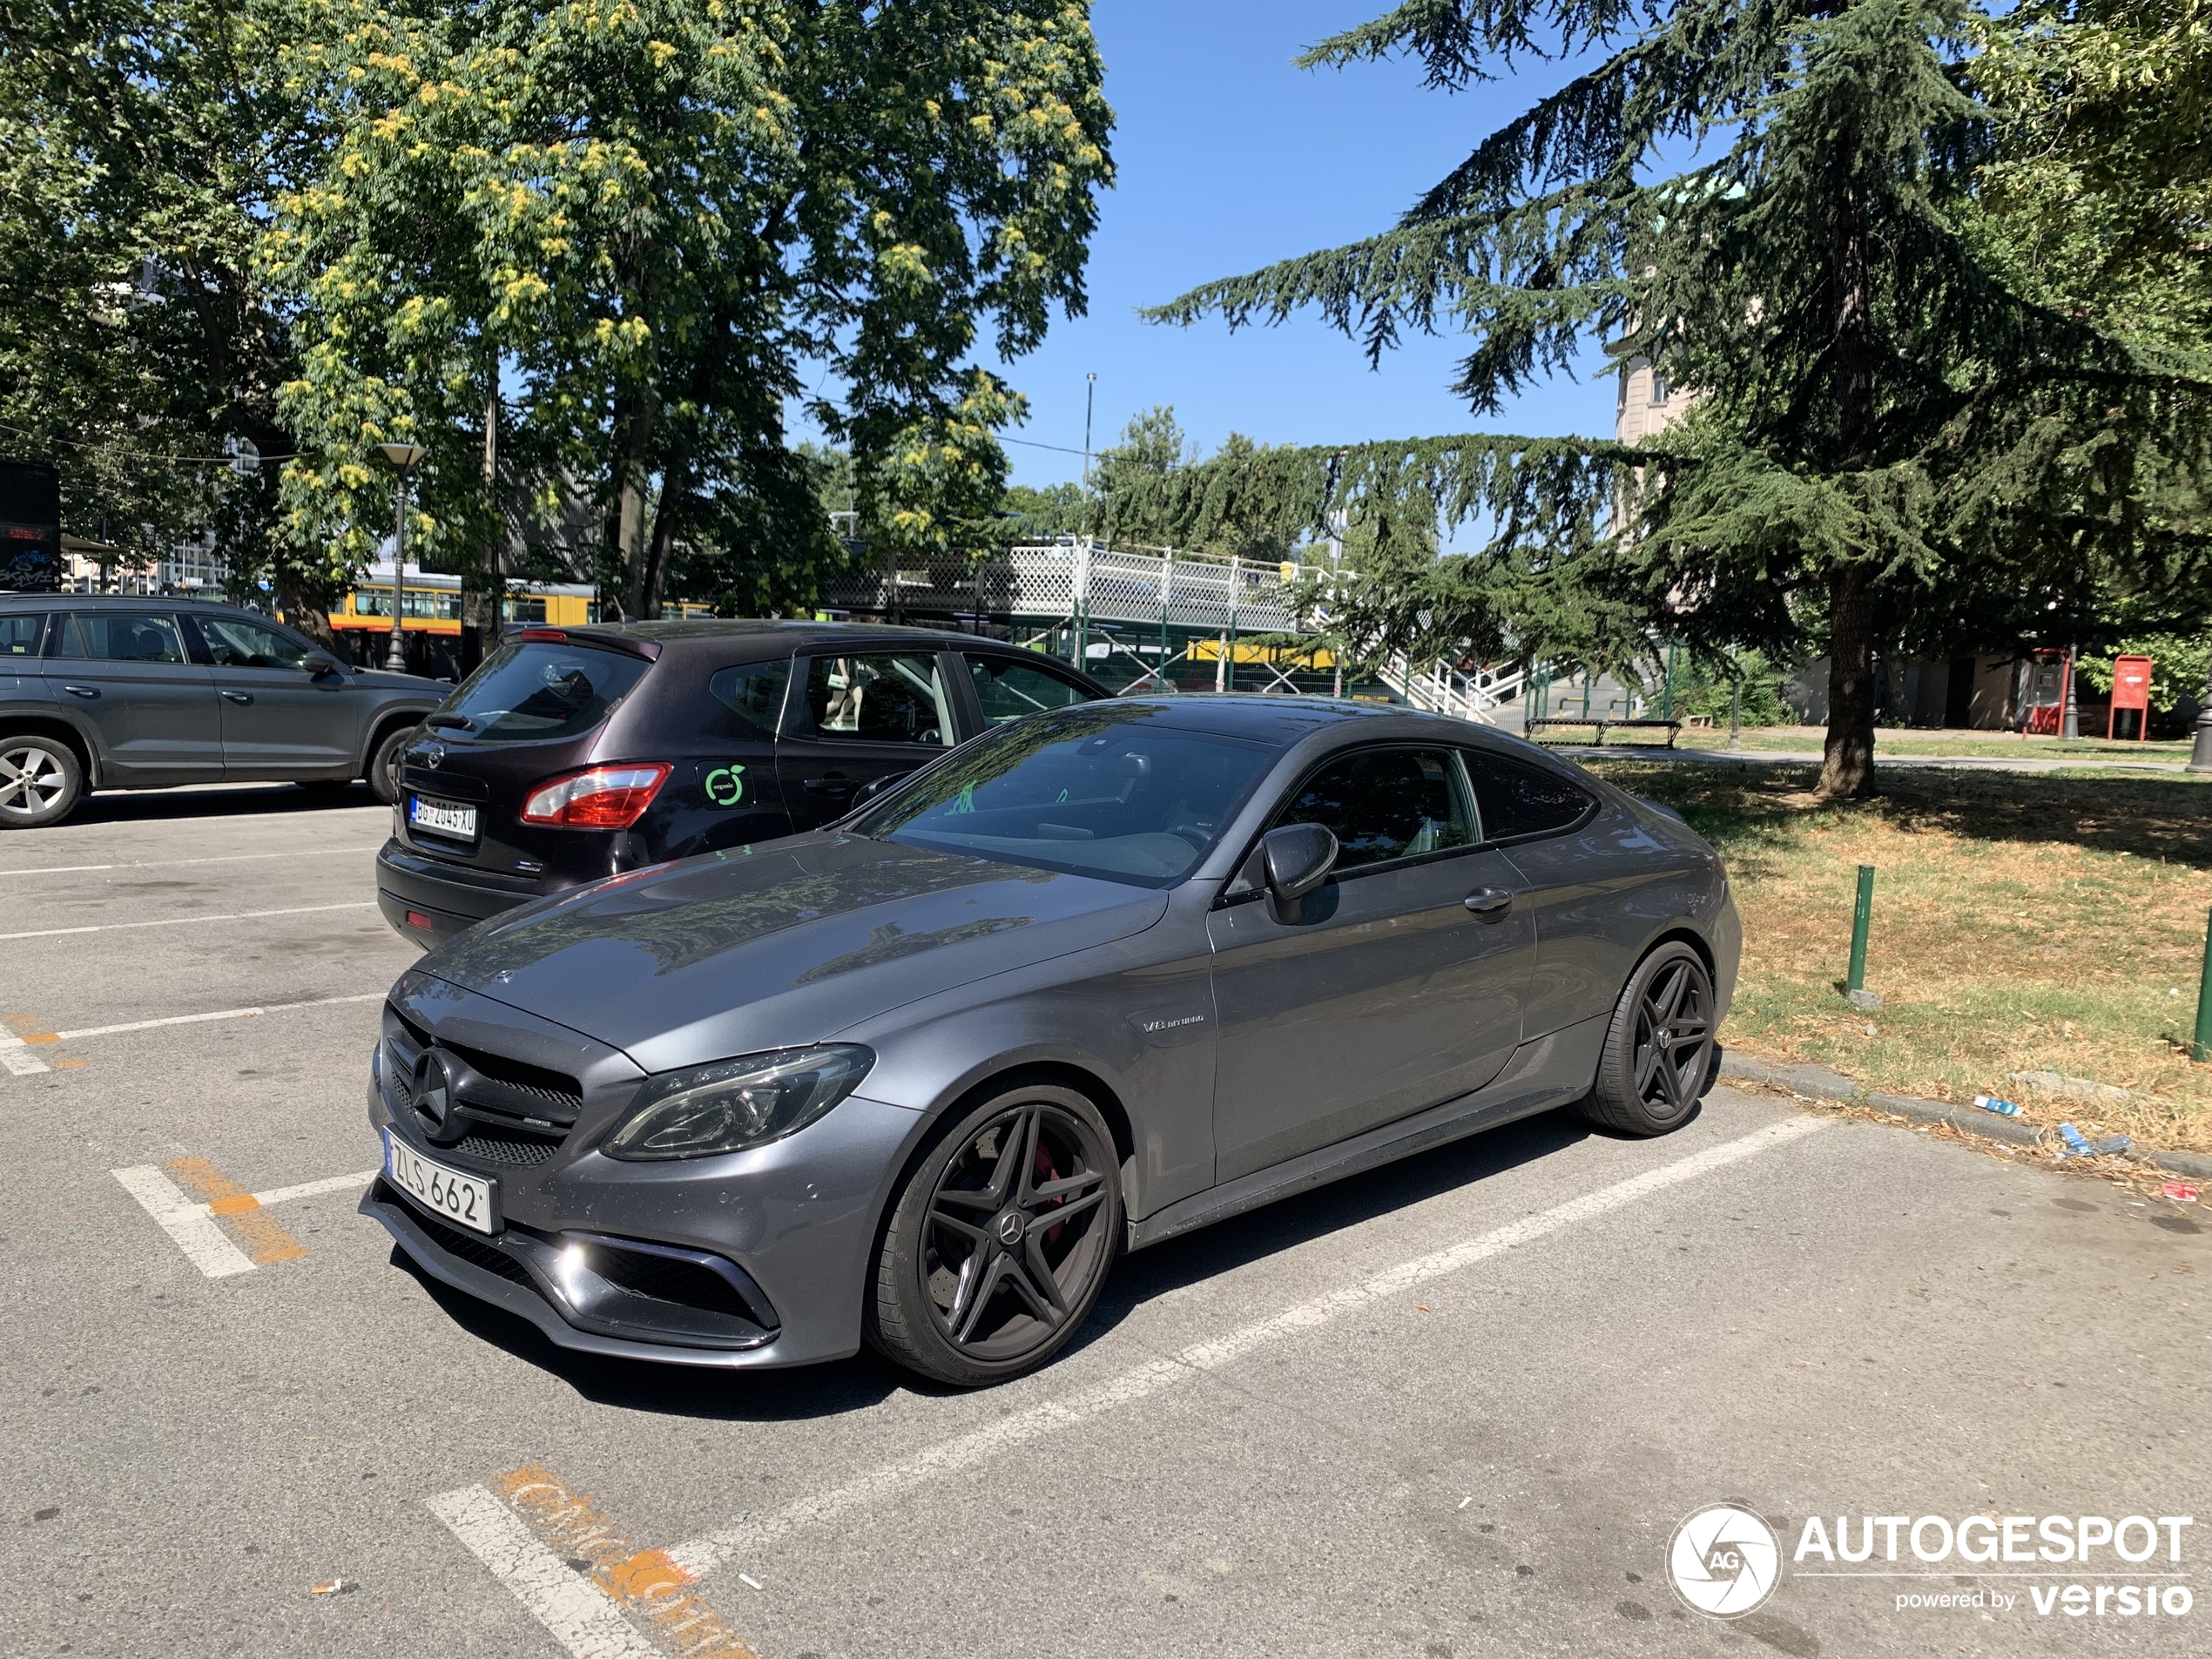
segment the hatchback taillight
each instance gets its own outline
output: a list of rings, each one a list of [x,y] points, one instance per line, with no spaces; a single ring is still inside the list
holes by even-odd
[[[597,767],[545,781],[532,791],[521,811],[521,821],[532,825],[590,829],[622,830],[630,828],[650,806],[671,768],[664,763],[638,765]]]

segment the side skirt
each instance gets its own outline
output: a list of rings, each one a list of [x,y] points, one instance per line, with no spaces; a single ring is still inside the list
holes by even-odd
[[[1178,1201],[1143,1219],[1128,1223],[1127,1249],[1134,1251],[1436,1146],[1572,1103],[1592,1088],[1609,1015],[1600,1015],[1519,1047],[1500,1076],[1483,1088],[1398,1121]]]

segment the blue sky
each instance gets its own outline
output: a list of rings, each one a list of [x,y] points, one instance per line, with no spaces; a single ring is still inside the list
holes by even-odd
[[[1493,130],[1564,77],[1553,64],[1455,95],[1421,89],[1418,68],[1401,62],[1309,72],[1291,61],[1316,39],[1387,10],[1386,0],[1095,1],[1094,24],[1108,67],[1106,92],[1116,112],[1117,187],[1106,194],[1089,262],[1089,314],[1055,324],[1043,347],[1004,369],[1031,402],[1031,420],[1008,436],[1081,450],[1086,372],[1098,374],[1094,444],[1108,443],[1133,412],[1172,403],[1185,430],[1209,452],[1236,429],[1262,442],[1316,443],[1482,429],[1548,435],[1611,435],[1615,382],[1563,377],[1540,385],[1501,416],[1479,421],[1447,389],[1461,340],[1410,338],[1371,373],[1358,344],[1310,318],[1231,334],[1217,322],[1179,330],[1143,324],[1134,313],[1204,281],[1379,231]],[[1079,476],[1081,456],[1018,443],[1008,443],[1015,482],[1040,486]]]

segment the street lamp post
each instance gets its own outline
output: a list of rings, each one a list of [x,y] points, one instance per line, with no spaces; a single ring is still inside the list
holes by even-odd
[[[378,446],[395,469],[395,527],[392,600],[394,619],[385,667],[391,671],[406,672],[407,660],[403,633],[405,536],[408,481],[412,469],[428,452],[422,446],[400,443],[385,443]]]
[[[2208,681],[2195,727],[2192,754],[2187,768],[2190,772],[2212,773],[2212,674],[2208,674]]]

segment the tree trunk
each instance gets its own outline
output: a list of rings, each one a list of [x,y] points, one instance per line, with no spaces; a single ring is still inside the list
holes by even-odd
[[[621,471],[617,508],[617,545],[625,577],[624,608],[632,619],[648,619],[653,613],[647,609],[646,589],[649,582],[646,517],[647,467],[654,413],[651,393],[644,394],[623,422],[623,449],[619,463]]]
[[[1871,581],[1865,565],[1838,563],[1830,570],[1831,651],[1828,725],[1817,794],[1829,799],[1861,799],[1874,793],[1874,701]]]
[[[1825,798],[1863,798],[1875,792],[1873,755],[1872,596],[1870,566],[1856,560],[1840,560],[1830,567],[1831,672],[1828,730],[1817,793]],[[1832,220],[1836,290],[1836,388],[1840,460],[1847,469],[1870,465],[1875,436],[1876,404],[1865,217],[1863,198],[1855,188],[1845,192]]]

